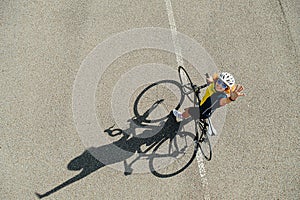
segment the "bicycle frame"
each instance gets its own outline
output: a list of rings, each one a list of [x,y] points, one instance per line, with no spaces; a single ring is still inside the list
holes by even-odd
[[[196,148],[199,147],[203,155],[207,160],[211,160],[211,154],[212,156],[211,147],[207,133],[207,127],[209,126],[207,122],[203,119],[201,119],[201,115],[199,115],[199,119],[195,119],[195,125],[196,137],[197,143]],[[201,90],[202,89],[208,86],[208,84],[206,84],[199,86],[195,85],[191,80],[186,70],[181,66],[178,67],[179,78],[182,85],[182,90],[185,95],[188,95],[194,93],[194,97],[193,101],[195,107],[196,103],[199,107],[199,113],[201,113],[200,108],[200,97],[199,97]],[[208,146],[208,152],[205,152],[205,148],[204,150],[206,143]],[[201,134],[199,134],[198,130],[198,126],[201,131]],[[184,81],[189,83],[187,83],[183,84]],[[208,74],[206,74],[206,77],[208,77]],[[185,79],[185,80],[182,79],[186,78]]]

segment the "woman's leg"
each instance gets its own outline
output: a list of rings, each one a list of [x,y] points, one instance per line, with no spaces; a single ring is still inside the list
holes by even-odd
[[[179,112],[179,111],[174,109],[173,112],[173,113],[177,118],[181,119],[185,119],[190,117],[191,115],[194,118],[200,118],[198,117],[199,115],[199,109],[195,107],[188,107],[190,108],[185,108],[183,113]]]
[[[183,119],[189,118],[191,116],[189,112],[189,108],[185,108],[183,113],[182,114]]]

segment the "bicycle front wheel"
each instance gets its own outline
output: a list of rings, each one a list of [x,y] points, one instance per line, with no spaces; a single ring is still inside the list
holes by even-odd
[[[149,161],[150,169],[153,174],[158,177],[165,178],[173,176],[178,174],[185,170],[193,161],[196,155],[198,147],[197,141],[197,137],[193,134],[189,132],[181,132],[176,135],[176,137],[171,140],[170,139],[166,139],[160,142],[154,149],[151,156]]]
[[[191,79],[186,70],[181,66],[179,66],[178,71],[180,81],[182,89],[183,95],[186,95],[189,100],[194,103],[194,106],[197,103],[194,101],[198,99],[198,102],[200,102],[197,95],[195,94],[194,87],[195,86],[191,80]]]
[[[181,66],[179,66],[178,71],[180,82],[182,86],[182,90],[185,95],[188,94],[192,93],[193,91],[193,87],[192,89],[193,84],[190,77],[185,69]]]
[[[210,161],[212,157],[212,151],[211,146],[208,135],[206,133],[204,129],[204,126],[199,122],[197,122],[196,125],[196,130],[197,132],[200,136],[198,143],[199,143],[199,147],[201,151],[202,154],[206,160]],[[200,133],[202,134],[199,134]]]

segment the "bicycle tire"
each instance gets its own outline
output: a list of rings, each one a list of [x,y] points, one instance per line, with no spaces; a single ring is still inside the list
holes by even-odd
[[[142,120],[143,123],[155,123],[160,122],[166,119],[170,113],[171,110],[175,109],[179,109],[179,108],[183,101],[184,97],[181,93],[181,86],[178,81],[170,80],[163,80],[151,84],[146,87],[137,97],[134,103],[133,109],[135,117]],[[151,109],[152,107],[152,111],[148,111]],[[179,96],[179,101],[178,99]]]
[[[182,89],[183,95],[186,95],[189,100],[194,103],[194,107],[198,102],[199,104],[201,101],[199,95],[200,91],[198,87],[195,85],[193,83],[187,71],[181,66],[178,67],[178,72],[181,85],[182,85]],[[189,96],[192,94],[194,94],[194,96]],[[197,99],[197,103],[196,101]]]
[[[196,125],[196,132],[201,132],[198,142],[199,146],[200,149],[202,154],[207,161],[210,161],[212,157],[212,151],[211,146],[208,135],[206,133],[204,129],[204,126],[199,122],[197,122]]]
[[[181,66],[179,66],[178,69],[178,71],[180,82],[183,88],[183,92],[186,94],[187,94],[191,91],[193,91],[192,85],[193,87],[193,82],[192,82],[190,77],[185,69]]]
[[[174,138],[172,142],[167,138],[159,143],[154,149],[151,156],[149,160],[149,165],[151,173],[156,176],[162,178],[166,178],[174,176],[182,172],[192,163],[196,156],[198,149],[197,136],[189,132],[181,132],[179,135],[183,135],[189,138],[183,138],[188,140],[185,147],[182,143],[177,152],[170,152],[170,146],[174,140]],[[178,136],[178,132],[176,136]]]

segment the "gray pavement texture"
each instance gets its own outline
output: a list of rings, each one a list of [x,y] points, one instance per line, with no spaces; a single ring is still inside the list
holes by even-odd
[[[233,73],[239,83],[244,85],[247,96],[228,106],[226,122],[218,143],[213,150],[213,160],[205,163],[208,188],[203,186],[196,161],[187,169],[179,175],[165,179],[156,177],[150,173],[124,176],[123,172],[115,170],[107,166],[101,168],[95,163],[89,167],[90,171],[84,172],[70,170],[70,161],[82,154],[85,150],[73,123],[72,102],[72,94],[75,78],[82,62],[95,46],[114,34],[135,28],[146,27],[158,27],[169,28],[169,24],[165,1],[159,0],[140,1],[134,0],[114,1],[17,1],[3,0],[0,4],[1,17],[0,114],[0,163],[0,195],[1,199],[37,199],[35,192],[43,194],[62,184],[73,177],[77,181],[60,188],[44,199],[203,199],[207,196],[211,199],[300,199],[299,112],[299,88],[300,6],[299,1],[285,0],[272,0],[203,1],[189,0],[172,2],[177,31],[185,34],[199,42],[209,53],[221,71],[225,70]],[[163,62],[173,66],[177,64],[174,56],[161,52],[146,50],[140,55],[129,54],[115,62],[123,66],[119,72],[108,74],[112,79],[102,80],[101,84],[111,87],[118,77],[118,73],[122,73],[132,65],[150,62]],[[105,106],[110,104],[109,100],[98,96],[98,115],[103,117],[103,122],[111,126],[111,120],[103,115]],[[94,163],[91,158],[87,162]]]

